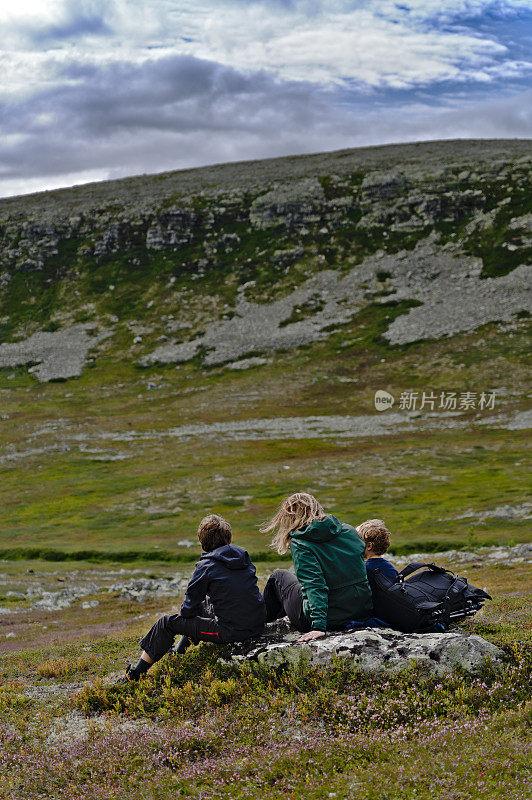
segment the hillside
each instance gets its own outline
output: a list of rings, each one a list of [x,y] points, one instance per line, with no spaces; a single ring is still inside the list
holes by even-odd
[[[343,798],[413,800],[525,797],[529,745],[531,652],[529,447],[530,266],[532,247],[531,146],[525,141],[458,141],[361,149],[133,178],[0,201],[0,797],[21,800],[51,796],[108,800],[125,797],[210,799]],[[139,637],[163,614],[177,612],[198,553],[197,523],[211,510],[231,520],[235,540],[253,553],[260,589],[279,561],[258,529],[284,495],[300,489],[315,492],[327,510],[350,523],[381,516],[392,532],[392,559],[396,566],[435,560],[491,594],[484,610],[441,637],[459,668],[446,673],[433,636],[370,630],[342,636],[373,665],[367,673],[346,646],[333,661],[314,666],[304,651],[297,665],[228,662],[210,642],[161,660],[139,684],[113,685],[127,663],[137,661]],[[504,650],[503,661],[466,667],[469,651],[494,652]]]
[[[0,499],[0,547],[110,552],[172,550],[178,538],[187,554],[199,516],[212,507],[231,517],[243,542],[258,551],[267,547],[254,531],[284,493],[302,487],[316,490],[326,504],[351,517],[384,516],[397,531],[397,544],[410,547],[522,540],[530,513],[524,490],[525,431],[531,422],[526,407],[526,356],[531,305],[529,268],[532,254],[531,148],[529,141],[449,141],[379,147],[236,164],[120,180],[0,200]],[[376,390],[387,390],[395,399],[394,406],[380,414],[373,403]]]

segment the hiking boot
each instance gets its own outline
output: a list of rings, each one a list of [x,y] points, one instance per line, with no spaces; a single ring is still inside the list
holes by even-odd
[[[140,676],[133,672],[132,671],[132,666],[133,665],[129,664],[126,669],[125,675],[119,678],[115,683],[115,685],[122,685],[126,684],[135,683],[139,681]]]

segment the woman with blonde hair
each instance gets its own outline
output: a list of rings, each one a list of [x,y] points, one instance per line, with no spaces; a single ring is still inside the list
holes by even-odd
[[[292,625],[303,634],[298,641],[310,641],[324,636],[326,630],[342,630],[350,620],[365,620],[372,615],[372,597],[366,574],[364,559],[365,544],[352,526],[341,522],[331,514],[327,515],[315,497],[307,493],[298,492],[285,499],[272,519],[260,529],[265,533],[275,532],[271,544],[281,554],[291,551],[295,570],[295,577],[289,570],[276,569],[268,580],[263,594],[268,622],[287,615]]]

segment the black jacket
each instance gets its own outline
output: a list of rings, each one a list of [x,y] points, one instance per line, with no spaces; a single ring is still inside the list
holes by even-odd
[[[265,604],[257,586],[256,570],[246,549],[233,544],[229,544],[203,554],[196,566],[186,592],[185,598],[180,611],[181,616],[186,617],[201,616],[201,604],[208,598],[218,622],[232,632],[240,632],[252,635],[258,635],[262,633],[266,617]]]

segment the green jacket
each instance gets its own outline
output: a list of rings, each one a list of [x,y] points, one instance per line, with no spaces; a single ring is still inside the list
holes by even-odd
[[[342,629],[349,620],[364,620],[372,615],[372,598],[363,557],[365,545],[352,526],[342,523],[331,514],[320,520],[315,520],[305,528],[292,533],[290,547],[296,575],[302,587],[304,612],[310,620],[312,630]]]

